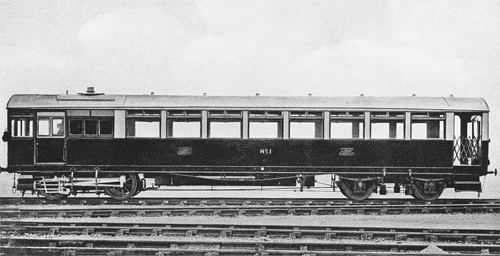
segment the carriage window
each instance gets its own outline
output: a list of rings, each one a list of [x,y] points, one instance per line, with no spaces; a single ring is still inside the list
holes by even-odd
[[[64,134],[64,120],[61,118],[53,118],[52,121],[52,135],[55,136],[63,136]]]
[[[99,123],[99,134],[102,135],[112,135],[113,133],[113,122],[110,120],[100,120]]]
[[[34,135],[32,134],[33,128],[33,120],[30,118],[13,118],[11,121],[11,133],[12,137],[31,137]]]
[[[167,116],[167,123],[168,137],[175,138],[199,138],[201,135],[201,111],[191,110],[169,110]]]
[[[216,120],[210,120],[209,125],[209,137],[214,138],[241,138],[241,122],[239,121],[227,121],[227,122]]]
[[[290,139],[316,139],[323,138],[323,112],[303,111],[292,111],[290,114],[290,123],[289,127],[290,131]]]
[[[321,120],[310,120],[305,121],[291,120],[290,123],[290,138],[322,138],[323,128],[323,121]]]
[[[371,115],[371,138],[376,139],[404,139],[404,112],[372,112]]]
[[[403,139],[404,137],[404,125],[403,121],[388,121],[384,122],[372,122],[371,137],[374,139]]]
[[[40,118],[38,121],[38,135],[43,136],[49,136],[50,134],[50,120],[47,118]]]
[[[128,137],[149,138],[159,138],[160,136],[160,121],[158,120],[146,120],[128,119],[126,125],[127,135]]]
[[[342,139],[356,139],[363,138],[364,130],[364,126],[363,121],[353,120],[339,121],[341,120],[336,120],[331,122],[330,130],[331,138]]]
[[[110,120],[100,120],[94,119],[88,120],[79,119],[75,120],[69,120],[69,131],[70,135],[88,135],[92,136],[103,135],[112,135],[113,126],[113,122]]]
[[[97,120],[85,120],[85,134],[90,135],[97,135]]]
[[[222,110],[216,110],[208,112],[209,117],[208,124],[208,136],[211,138],[242,138],[242,111]]]
[[[73,135],[79,135],[83,134],[83,120],[70,120],[69,124],[70,128],[70,134]]]
[[[38,121],[38,135],[41,136],[51,136],[49,135],[56,136],[64,136],[64,120],[61,118],[39,118]],[[52,134],[51,132],[50,133],[52,127]]]
[[[411,136],[412,139],[444,139],[444,131],[445,131],[444,127],[445,117],[444,113],[412,113]]]
[[[201,123],[202,122],[193,120],[194,121],[184,120],[169,120],[169,137],[180,138],[199,138],[200,136],[201,128],[200,130],[201,124]]]
[[[251,120],[249,123],[249,138],[279,138],[283,136],[281,135],[280,134],[281,126],[279,121],[257,121]]]
[[[355,112],[337,111],[335,112],[330,112],[330,117],[331,121],[330,126],[330,138],[335,139],[356,139],[363,138],[364,132],[364,112]]]
[[[283,138],[282,117],[282,111],[249,111],[249,138]]]
[[[290,121],[290,138],[317,138],[316,135],[316,126],[318,125],[313,122],[294,121]]]
[[[160,138],[160,110],[127,110],[126,131],[127,137],[148,138]]]

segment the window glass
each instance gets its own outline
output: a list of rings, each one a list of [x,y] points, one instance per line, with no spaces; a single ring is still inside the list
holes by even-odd
[[[209,111],[209,115],[212,116],[224,116],[224,111],[218,110],[212,110],[214,111]]]
[[[181,110],[171,110],[167,113],[171,116],[184,116],[185,111]]]
[[[266,122],[250,121],[249,124],[249,138],[279,138],[279,131],[280,129],[279,122],[275,121],[276,122],[272,122],[270,121]]]
[[[64,122],[62,118],[53,118],[52,121],[52,135],[57,136],[63,136],[64,134]]]
[[[192,111],[186,110],[188,111],[185,111],[187,116],[201,116],[201,111],[191,110]]]
[[[290,138],[322,138],[323,134],[322,133],[322,128],[323,120],[317,120],[313,121],[290,121]]]
[[[323,112],[309,112],[308,111],[307,116],[311,117],[315,116],[313,117],[319,117],[323,116]]]
[[[145,110],[144,112],[144,116],[158,116],[160,115],[160,111],[156,110]]]
[[[306,116],[306,112],[300,111],[301,112],[297,111],[292,111],[291,113],[290,111],[290,116],[295,117],[304,117]]]
[[[201,131],[200,127],[201,122],[199,121],[181,121],[171,120],[169,130],[170,128],[170,137],[181,138],[199,138],[200,136],[200,131]]]
[[[50,127],[49,129],[50,123],[48,118],[40,118],[38,121],[38,135],[43,136],[49,136],[50,134]]]
[[[130,116],[143,116],[143,111],[141,110],[128,110],[127,113]]]
[[[103,120],[99,121],[100,134],[105,135],[112,135],[113,133],[113,122],[110,120]]]
[[[97,120],[85,120],[85,134],[88,135],[97,135]]]
[[[210,121],[209,126],[209,136],[212,138],[241,138],[241,122],[239,121],[230,121],[226,122],[218,121]]]
[[[266,111],[250,111],[249,113],[250,117],[264,117],[266,113]]]
[[[231,116],[241,116],[241,111],[226,111],[226,115]]]
[[[70,134],[75,135],[81,135],[83,132],[83,121],[81,120],[70,120],[69,124],[70,128]]]
[[[364,129],[363,128],[364,126],[362,122],[358,121],[333,121],[332,123],[331,121],[330,132],[330,136],[331,138],[340,139],[363,138]]]
[[[403,121],[388,121],[386,122],[372,122],[371,127],[371,137],[375,139],[403,139],[404,137],[404,125]]]
[[[140,120],[130,119],[128,120],[127,121],[127,126],[126,128],[127,132],[127,136],[132,137],[143,137],[141,138],[150,137],[156,138],[160,137],[160,122],[157,120]]]

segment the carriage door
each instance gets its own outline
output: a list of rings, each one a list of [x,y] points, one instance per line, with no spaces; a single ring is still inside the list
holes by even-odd
[[[37,117],[37,134],[35,150],[36,159],[36,163],[64,163],[65,159],[65,112],[38,112]]]

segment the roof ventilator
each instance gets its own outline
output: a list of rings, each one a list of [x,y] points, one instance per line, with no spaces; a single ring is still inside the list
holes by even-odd
[[[78,93],[79,95],[92,96],[100,95],[104,95],[104,93],[97,93],[95,92],[94,87],[87,87],[87,91],[84,93]]]

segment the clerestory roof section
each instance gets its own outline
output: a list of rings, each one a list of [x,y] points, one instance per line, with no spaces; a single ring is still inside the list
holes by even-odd
[[[370,97],[366,96],[342,97],[292,96],[288,97],[282,96],[176,96],[162,95],[61,95],[21,94],[12,96],[7,105],[7,109],[246,109],[250,110],[271,109],[294,110],[351,110],[412,111],[443,111],[456,112],[460,111],[469,112],[489,112],[489,107],[483,98],[433,97]]]

